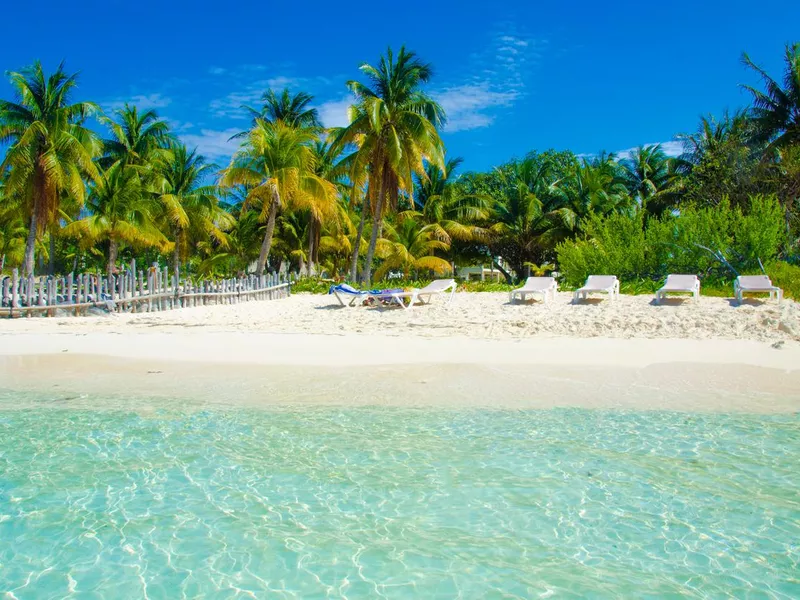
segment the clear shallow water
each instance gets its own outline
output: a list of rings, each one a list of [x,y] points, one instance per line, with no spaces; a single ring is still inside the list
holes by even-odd
[[[150,402],[144,411],[131,402],[114,409],[64,408],[49,398],[0,394],[0,597],[15,598],[345,597],[352,598],[710,597],[800,598],[800,419],[798,415],[766,416],[572,410],[515,411],[372,408],[300,408],[294,409],[180,408],[177,403]]]

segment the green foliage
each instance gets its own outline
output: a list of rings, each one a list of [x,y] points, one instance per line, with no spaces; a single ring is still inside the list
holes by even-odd
[[[562,243],[556,249],[560,271],[565,284],[569,286],[581,286],[589,274],[615,274],[623,280],[635,279],[649,276],[657,269],[653,259],[659,253],[652,251],[645,232],[642,211],[631,214],[612,214],[605,218],[598,215],[592,215],[585,224],[586,238]]]
[[[595,215],[587,221],[585,238],[561,243],[557,249],[559,266],[565,285],[578,286],[591,274],[615,274],[624,282],[661,281],[668,273],[693,273],[721,281],[729,280],[738,273],[759,268],[759,261],[771,262],[777,255],[786,237],[782,210],[775,197],[755,196],[749,199],[749,212],[733,207],[725,200],[716,208],[688,209],[679,216],[672,215],[659,219],[650,219],[645,226],[642,211],[631,214],[612,214],[605,218]]]
[[[508,292],[518,287],[516,284],[511,284],[503,282],[473,280],[471,281],[465,281],[459,284],[458,291],[475,292]]]
[[[565,286],[580,286],[588,273],[616,273],[629,293],[650,293],[668,271],[701,274],[705,294],[728,293],[734,273],[760,272],[762,262],[793,290],[795,269],[778,260],[796,261],[800,250],[800,45],[787,45],[783,78],[774,79],[745,56],[744,63],[762,79],[757,88],[745,86],[753,104],[734,113],[703,118],[696,133],[682,136],[684,152],[680,158],[669,158],[658,145],[638,148],[620,161],[607,152],[581,160],[570,151],[533,152],[484,173],[458,174],[459,159],[446,160],[440,134],[445,112],[424,90],[434,70],[410,51],[388,52],[374,65],[362,64],[362,80],[346,83],[354,97],[347,127],[324,131],[310,94],[300,91],[265,92],[262,106],[250,110],[250,129],[236,136],[242,145],[223,174],[190,148],[183,147],[157,112],[127,105],[105,117],[94,103],[72,101],[77,78],[60,68],[46,76],[40,64],[7,74],[17,99],[0,101],[0,144],[7,146],[0,165],[0,271],[21,267],[30,274],[36,261],[50,260],[49,270],[114,269],[116,261],[165,262],[182,274],[225,277],[280,268],[355,279],[360,264],[363,280],[400,271],[406,278],[431,277],[458,265],[494,263],[509,281],[559,270]],[[372,285],[384,287],[422,287],[427,282],[387,280]],[[465,288],[506,291],[511,285],[471,281]],[[329,282],[303,281],[295,289],[326,290]]]
[[[334,282],[331,280],[325,280],[317,278],[307,277],[303,277],[293,283],[291,290],[294,293],[327,294],[331,286]]]
[[[767,266],[766,270],[773,284],[783,289],[785,297],[792,298],[796,300],[800,300],[800,266],[781,261],[777,261]]]

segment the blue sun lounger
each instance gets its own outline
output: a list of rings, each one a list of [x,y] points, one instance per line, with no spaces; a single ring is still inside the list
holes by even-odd
[[[358,290],[347,284],[340,284],[338,285],[331,286],[328,293],[333,294],[342,306],[355,306],[357,301],[360,299],[366,299],[370,292]],[[346,304],[345,300],[350,300]]]

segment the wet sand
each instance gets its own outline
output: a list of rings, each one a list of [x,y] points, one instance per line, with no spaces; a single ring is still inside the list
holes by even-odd
[[[681,340],[567,339],[495,340],[348,335],[276,334],[186,330],[159,333],[15,334],[12,345],[0,346],[0,389],[44,392],[56,402],[97,405],[104,398],[146,402],[148,398],[178,398],[193,404],[264,406],[308,404],[354,406],[367,405],[522,408],[582,407],[660,410],[780,413],[800,411],[800,348],[794,345],[778,349],[752,340]]]

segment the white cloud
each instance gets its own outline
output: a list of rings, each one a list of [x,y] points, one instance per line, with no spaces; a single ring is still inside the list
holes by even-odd
[[[451,87],[433,95],[443,108],[448,116],[448,121],[445,129],[449,132],[454,132],[479,128],[489,126],[494,120],[494,116],[486,113],[487,109],[510,106],[518,98],[519,92],[513,90],[501,91],[491,89],[489,82],[484,81],[476,84],[468,84]]]
[[[659,145],[666,156],[671,157],[679,157],[683,152],[683,146],[681,142],[677,141],[668,141],[664,142],[656,142],[643,144],[644,147]],[[637,146],[614,152],[618,160],[629,159],[638,148]],[[586,155],[590,157],[595,155]]]
[[[160,93],[155,93],[148,95],[139,94],[126,99],[120,99],[110,102],[107,106],[112,110],[122,109],[126,103],[135,106],[140,110],[145,110],[161,108],[168,106],[172,103],[172,99],[164,96]]]
[[[238,149],[239,141],[229,139],[241,131],[236,128],[230,128],[223,130],[201,129],[199,133],[195,134],[181,134],[180,137],[189,149],[197,147],[200,153],[209,158],[215,160],[223,158],[228,158]]]
[[[212,75],[222,75],[226,73],[227,71],[225,68],[213,66],[209,68],[209,73]]]
[[[333,100],[320,104],[317,108],[320,120],[324,126],[328,128],[333,127],[344,127],[349,125],[348,109],[353,103],[353,99],[350,95],[338,100]]]
[[[283,76],[279,76],[265,80],[265,82],[267,87],[276,91],[280,91],[284,88],[290,88],[295,87],[301,83],[301,79]]]
[[[284,76],[276,76],[271,78],[259,80],[246,84],[241,90],[230,93],[224,97],[215,99],[210,102],[209,106],[214,116],[219,117],[242,119],[248,116],[241,106],[250,106],[256,109],[261,103],[261,98],[266,90],[271,89],[277,92],[283,89],[296,87],[305,80],[302,79]],[[248,66],[240,68],[251,70],[255,70],[257,66]]]
[[[209,106],[214,115],[218,117],[237,118],[246,118],[246,111],[242,110],[242,106],[252,106],[255,108],[259,102],[263,94],[263,90],[254,87],[247,91],[237,92],[233,92],[222,98],[215,99],[210,102]]]
[[[541,57],[538,51],[548,44],[547,40],[541,40],[527,37],[517,32],[513,25],[506,25],[504,30],[491,37],[483,50],[471,56],[464,68],[470,74],[468,78],[432,92],[447,113],[448,121],[445,130],[450,133],[486,127],[494,123],[502,109],[511,107],[525,95],[531,70],[529,65]]]
[[[673,157],[677,157],[683,154],[683,143],[678,141],[668,141],[666,142],[660,142],[661,148],[667,156]]]

